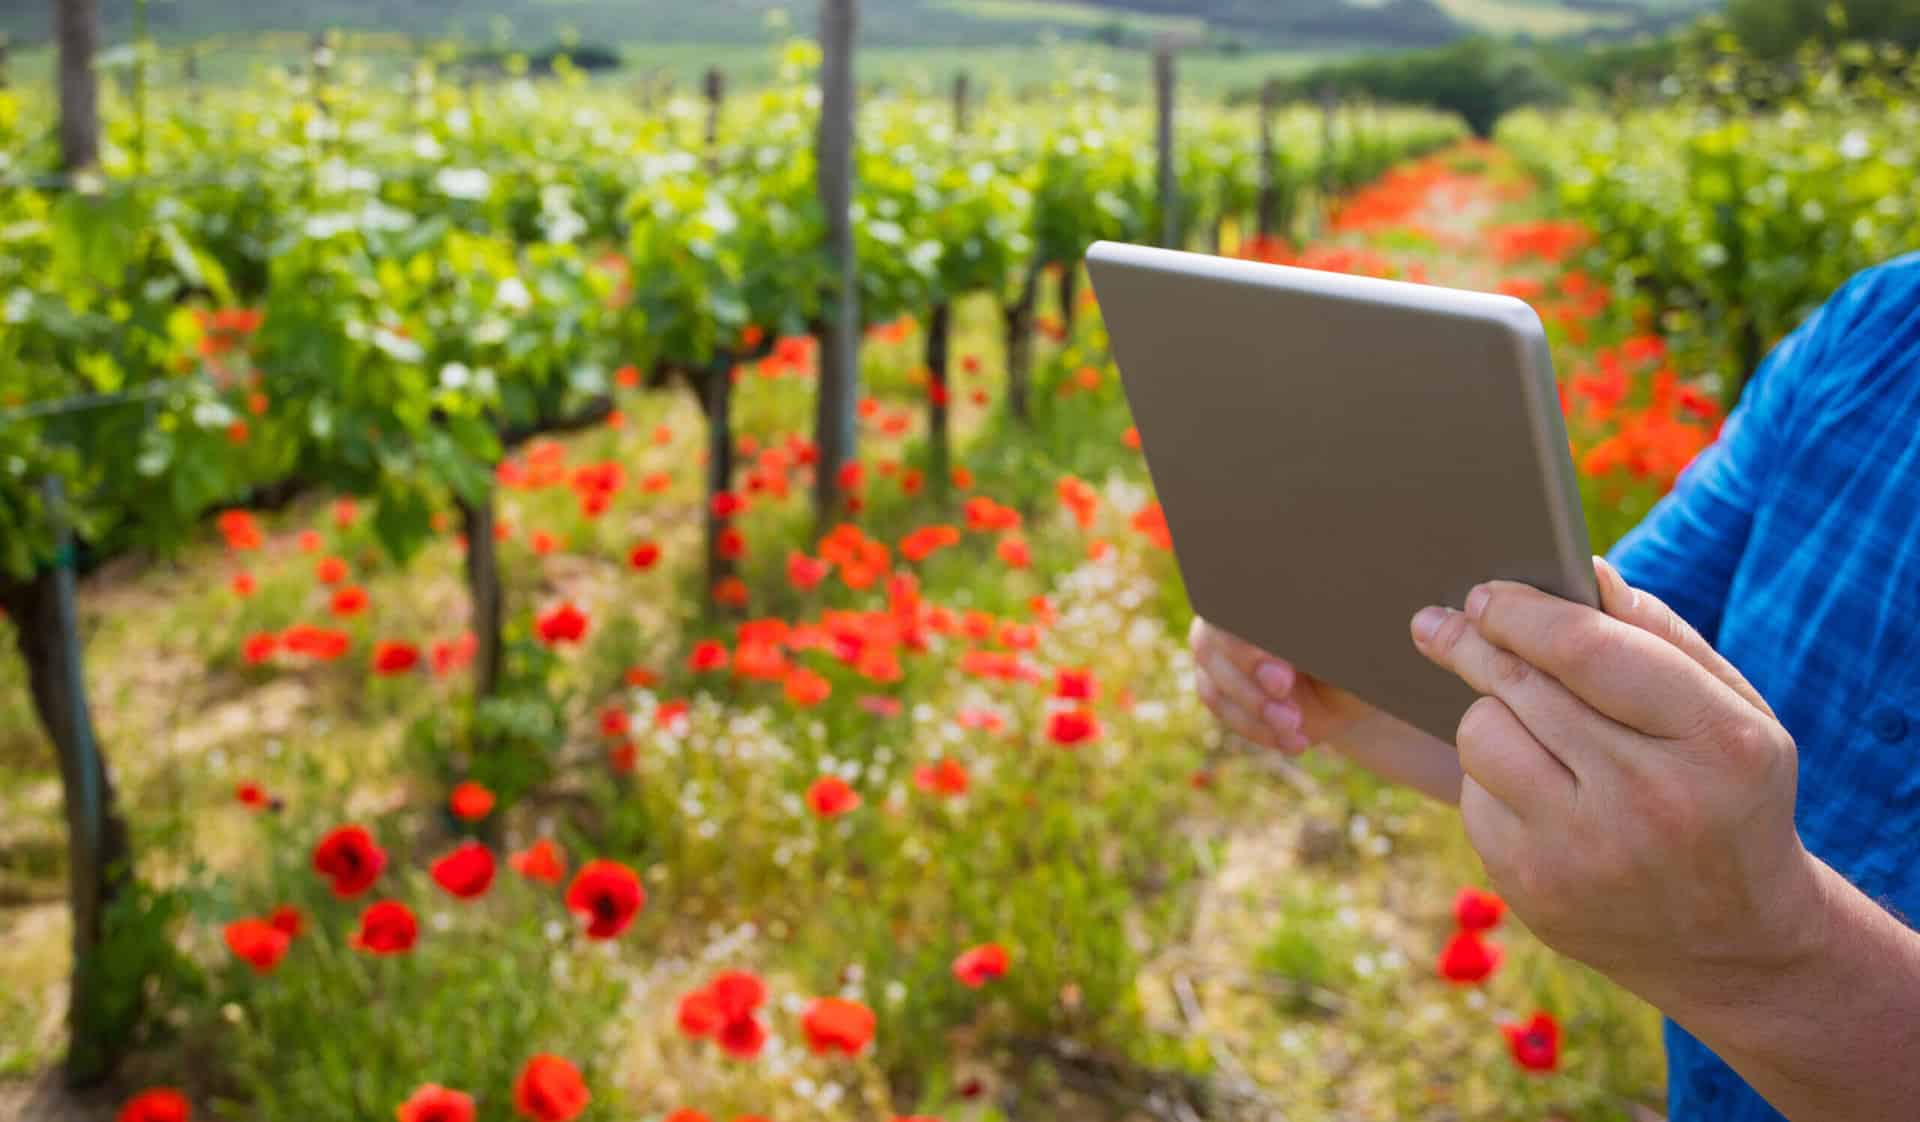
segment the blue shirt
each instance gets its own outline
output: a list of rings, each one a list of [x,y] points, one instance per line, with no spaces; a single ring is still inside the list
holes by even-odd
[[[1806,848],[1902,918],[1920,917],[1920,579],[1920,252],[1858,274],[1767,356],[1714,444],[1681,475],[1672,492],[1613,551],[1610,558],[1628,582],[1658,595],[1695,627],[1752,682],[1796,741],[1799,758],[1797,824]],[[1783,1118],[1697,1040],[1668,1023],[1669,1113],[1673,1122],[1780,1122]]]

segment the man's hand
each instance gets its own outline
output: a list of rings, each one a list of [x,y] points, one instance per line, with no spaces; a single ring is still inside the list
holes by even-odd
[[[1463,717],[1456,737],[1464,778],[1460,804],[1467,833],[1496,886],[1542,939],[1668,1009],[1745,1001],[1821,953],[1824,925],[1818,864],[1801,846],[1794,823],[1797,759],[1793,740],[1750,684],[1665,604],[1628,586],[1610,566],[1596,561],[1602,610],[1590,609],[1513,582],[1492,582],[1473,589],[1462,613],[1431,606],[1411,621],[1416,648],[1484,695]]]
[[[1190,631],[1189,642],[1197,670],[1196,687],[1201,700],[1230,728],[1252,742],[1297,755],[1313,743],[1334,739],[1377,711],[1353,695],[1306,674],[1288,662],[1196,617]]]

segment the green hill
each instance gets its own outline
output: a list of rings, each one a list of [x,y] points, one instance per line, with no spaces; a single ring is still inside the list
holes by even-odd
[[[1476,31],[1539,37],[1625,29],[1696,8],[1696,0],[863,0],[860,35],[868,45],[973,46],[1028,44],[1047,37],[1126,44],[1168,32],[1218,47],[1264,51],[1409,46],[1446,42]],[[470,41],[548,42],[571,33],[588,43],[739,43],[765,40],[769,19],[782,12],[802,28],[813,20],[813,0],[149,0],[147,13],[155,33],[169,39],[337,28],[373,29],[427,36],[455,35]],[[0,29],[30,43],[48,36],[50,0],[14,0],[0,7]],[[132,0],[101,0],[111,35],[123,35],[131,22]]]

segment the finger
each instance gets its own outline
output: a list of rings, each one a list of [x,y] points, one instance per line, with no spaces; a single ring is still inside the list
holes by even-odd
[[[1468,595],[1465,613],[1487,640],[1553,677],[1592,708],[1629,728],[1657,738],[1681,739],[1696,735],[1737,706],[1746,707],[1736,693],[1677,647],[1640,628],[1601,612],[1516,582],[1494,581],[1477,586]]]
[[[1278,700],[1265,693],[1241,667],[1232,661],[1220,646],[1208,646],[1197,661],[1198,668],[1208,677],[1223,696],[1250,713],[1258,715],[1263,713],[1267,705],[1274,704],[1292,715],[1290,729],[1299,728],[1300,709],[1293,700]]]
[[[1464,829],[1469,842],[1479,856],[1489,877],[1503,894],[1511,894],[1504,876],[1528,850],[1528,830],[1518,815],[1471,776],[1462,779],[1459,804]]]
[[[1574,797],[1575,776],[1529,732],[1505,701],[1496,697],[1482,697],[1473,703],[1462,717],[1455,736],[1462,771],[1523,819],[1529,821],[1564,812]]]
[[[1297,677],[1292,664],[1196,616],[1190,631],[1190,645],[1198,658],[1203,652],[1218,651],[1258,685],[1270,698],[1279,699],[1289,696]]]
[[[1548,674],[1528,663],[1524,658],[1489,641],[1464,613],[1429,607],[1415,620],[1415,644],[1422,654],[1458,676],[1479,694],[1500,699],[1534,740],[1546,745],[1558,763],[1575,776],[1594,767],[1603,740],[1629,736],[1629,732],[1595,711]],[[1433,629],[1423,634],[1422,616]]]
[[[1224,694],[1209,678],[1202,676],[1196,681],[1196,689],[1201,699],[1222,723],[1239,736],[1261,746],[1296,754],[1307,746],[1296,725],[1289,729],[1281,722],[1259,718]]]
[[[1770,706],[1745,677],[1672,608],[1650,593],[1631,587],[1606,558],[1595,556],[1594,561],[1601,606],[1608,615],[1646,631],[1675,646],[1753,705],[1771,716],[1775,716]]]

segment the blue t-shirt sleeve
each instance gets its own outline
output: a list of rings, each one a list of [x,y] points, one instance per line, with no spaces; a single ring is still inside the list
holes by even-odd
[[[1831,304],[1814,313],[1768,354],[1723,427],[1719,439],[1682,471],[1673,488],[1634,529],[1615,545],[1608,557],[1628,583],[1661,598],[1711,642],[1716,641],[1730,585],[1746,545],[1758,499],[1782,457],[1790,403],[1827,345]]]

